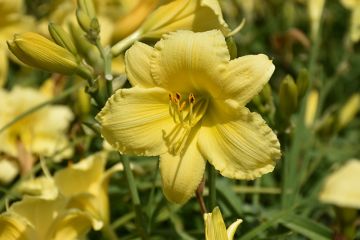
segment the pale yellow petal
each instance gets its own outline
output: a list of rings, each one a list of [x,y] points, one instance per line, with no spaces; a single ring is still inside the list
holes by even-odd
[[[356,6],[360,4],[360,1],[358,0],[340,0],[340,1],[344,7],[349,8],[347,9],[352,9],[356,7]]]
[[[228,240],[233,240],[234,236],[235,233],[238,227],[242,221],[241,219],[238,219],[227,228],[227,232]]]
[[[217,206],[213,211],[212,213],[208,213],[204,214],[205,226],[205,232],[206,240],[228,240],[226,229],[226,227],[219,208]]]
[[[224,96],[237,100],[243,106],[247,103],[256,95],[260,92],[265,84],[269,81],[272,74],[275,68],[271,61],[266,55],[260,54],[258,55],[249,55],[237,58],[231,61],[227,68],[226,76],[224,86]]]
[[[167,149],[163,142],[163,131],[167,131],[172,128],[174,124],[172,119],[169,114],[169,93],[163,89],[159,88],[144,89],[142,88],[133,88],[131,89],[122,89],[117,91],[107,102],[105,106],[96,118],[100,122],[102,135],[111,145],[121,152],[131,154],[153,156],[159,155],[167,151]]]
[[[151,70],[153,78],[156,84],[171,91],[182,92],[192,92],[196,91],[203,92],[208,92],[214,97],[220,96],[223,83],[222,77],[226,70],[226,66],[230,58],[224,37],[220,31],[215,30],[201,33],[195,33],[188,31],[180,31],[166,35],[164,38],[155,45],[155,49],[151,63]]]
[[[65,240],[63,239],[72,240],[81,239],[91,228],[91,224],[92,224],[90,216],[84,212],[78,210],[72,209],[61,213],[53,224],[51,229],[48,235],[48,239],[59,240]]]
[[[88,192],[94,194],[96,194],[99,188],[93,189],[94,184],[100,185],[104,171],[105,166],[106,162],[106,158],[100,154],[98,154],[89,157],[83,160],[78,163],[58,171],[55,173],[54,178],[56,184],[60,191],[64,196],[69,197],[84,192]],[[73,183],[76,182],[76,184]]]
[[[10,207],[9,212],[17,214],[25,218],[36,232],[38,237],[37,239],[47,239],[46,236],[50,228],[53,221],[64,208],[66,203],[65,199],[61,198],[57,198],[52,200],[30,197],[25,197],[20,201],[15,203]]]
[[[27,195],[34,196],[46,199],[55,199],[58,195],[58,190],[53,179],[49,177],[43,176],[44,177],[40,177],[33,179],[31,179],[21,182],[17,188],[17,191],[23,195]]]
[[[169,153],[166,153],[160,156],[160,168],[163,190],[164,194],[169,201],[180,204],[183,204],[193,196],[203,177],[205,169],[206,162],[205,160],[199,151],[196,142],[197,138],[195,129],[190,134],[186,143],[186,149],[178,155],[173,155]]]
[[[150,88],[156,86],[153,82],[150,70],[150,57],[154,50],[153,48],[147,45],[140,42],[136,42],[125,54],[125,65],[127,75],[130,82],[133,86],[137,86],[145,88]]]
[[[180,29],[185,30],[191,30],[197,32],[201,32],[216,29],[220,29],[225,34],[229,32],[228,26],[227,25],[222,17],[221,10],[218,2],[214,0],[176,0],[160,7],[147,18],[141,28],[143,32],[143,37],[148,38],[158,38],[165,33],[175,31]]]
[[[5,214],[0,215],[0,240],[30,240],[29,231],[28,226],[25,219],[15,214],[7,213],[3,213]]]
[[[320,194],[320,200],[323,202],[336,205],[340,207],[356,208],[360,210],[360,190],[359,186],[360,180],[360,160],[354,159],[349,161],[343,166],[329,176],[325,179],[325,184],[321,193]]]
[[[250,112],[247,108],[244,107],[237,110],[238,114],[234,114],[233,116],[216,112],[209,114],[205,120],[200,131],[198,143],[200,151],[211,164],[224,176],[237,179],[254,179],[266,173],[273,171],[275,165],[281,154],[279,142],[276,136],[259,114]]]
[[[83,192],[85,193],[81,193],[73,195],[69,200],[68,205],[67,203],[67,208],[74,208],[79,209],[86,212],[91,216],[91,220],[92,226],[94,230],[98,230],[102,228],[108,221],[109,216],[104,216],[103,212],[100,211],[102,206],[100,204],[98,200],[97,196],[94,195],[89,193]]]
[[[0,157],[0,184],[7,184],[14,180],[14,178],[18,175],[19,171],[19,166],[13,161],[3,158]]]
[[[359,41],[360,39],[360,1],[357,6],[353,9],[351,16],[350,36],[351,39],[354,43]]]

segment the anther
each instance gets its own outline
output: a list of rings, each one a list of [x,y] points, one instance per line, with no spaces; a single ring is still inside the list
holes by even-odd
[[[176,99],[179,101],[181,100],[181,94],[177,92],[175,94]]]
[[[190,92],[189,97],[189,102],[190,104],[194,104],[195,102],[195,98],[192,92],[191,94]]]

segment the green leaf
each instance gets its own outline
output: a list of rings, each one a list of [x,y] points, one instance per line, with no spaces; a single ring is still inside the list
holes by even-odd
[[[282,219],[281,218],[280,223],[286,227],[300,234],[309,238],[309,239],[320,240],[327,240],[331,239],[332,233],[331,229],[330,229],[323,225],[308,218],[292,214],[287,217],[288,218]]]

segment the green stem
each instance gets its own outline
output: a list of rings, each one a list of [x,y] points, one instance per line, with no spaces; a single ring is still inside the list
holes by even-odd
[[[135,181],[130,165],[129,157],[124,155],[120,155],[121,160],[123,164],[124,168],[125,175],[127,180],[129,189],[133,204],[136,216],[136,226],[139,233],[142,239],[146,240],[148,237],[146,230],[145,223],[144,225],[143,215],[141,207],[141,204]]]
[[[209,187],[208,185],[209,191],[209,198],[208,205],[211,212],[216,206],[216,179],[217,173],[213,166],[209,164],[208,167],[208,177]]]
[[[127,37],[117,43],[112,47],[111,52],[114,57],[118,56],[119,55],[132,45],[134,42],[141,39],[141,35],[142,35],[141,31],[136,31]]]
[[[115,232],[111,226],[106,224],[106,226],[105,224],[101,230],[106,239],[111,240],[118,240],[118,238]]]
[[[3,126],[0,130],[0,134],[8,128],[15,124],[19,121],[31,114],[37,111],[46,106],[61,100],[69,95],[84,85],[81,83],[80,83],[66,90],[59,95],[49,100],[39,104],[31,108],[15,117],[15,118]]]

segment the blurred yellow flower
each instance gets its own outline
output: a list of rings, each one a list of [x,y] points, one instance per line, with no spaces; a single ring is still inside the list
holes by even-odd
[[[360,209],[360,190],[359,186],[360,180],[360,160],[356,159],[353,159],[348,161],[345,165],[340,168],[327,177],[322,191],[321,192],[319,197],[322,202],[326,203],[333,204],[340,207]]]
[[[6,44],[6,40],[10,39],[14,33],[21,33],[25,31],[29,31],[33,26],[33,18],[24,15],[24,5],[25,5],[23,0],[0,0],[0,14],[1,18],[0,25],[0,87],[4,85],[7,77],[8,67],[8,52]]]
[[[206,240],[233,240],[234,235],[237,228],[242,221],[241,219],[237,219],[235,222],[230,225],[228,229],[227,230],[219,208],[217,206],[213,211],[212,213],[208,213],[204,214],[205,228],[205,232]]]
[[[179,30],[191,30],[195,32],[200,32],[215,29],[219,29],[226,35],[231,32],[223,18],[220,6],[217,0],[176,0],[161,6],[149,15],[137,31],[134,32],[125,39],[114,45],[112,49],[114,55],[118,55],[127,47],[137,40],[145,38],[161,38],[163,34]]]
[[[8,211],[0,215],[0,240],[35,240],[63,240],[65,239],[70,240],[81,239],[91,228],[91,218],[89,214],[78,209],[71,209],[67,208],[67,201],[65,198],[59,197],[55,199],[46,199],[29,197],[25,197],[24,199],[13,204]]]
[[[317,111],[319,99],[319,93],[317,90],[314,89],[308,94],[307,98],[305,114],[304,118],[305,126],[309,127],[313,126],[315,119]]]
[[[339,111],[338,117],[337,120],[337,129],[339,129],[339,130],[345,127],[353,120],[360,109],[360,93],[356,93],[352,95],[342,107]]]
[[[15,161],[12,161],[5,158],[0,157],[0,185],[3,184],[7,184],[11,182],[18,174],[19,172],[19,168]]]
[[[342,5],[351,11],[351,17],[350,34],[350,38],[352,42],[356,42],[360,40],[360,1],[358,0],[341,0]]]
[[[70,206],[84,210],[90,213],[92,217],[106,224],[109,223],[109,211],[108,188],[108,183],[110,178],[115,172],[123,169],[120,163],[105,171],[105,168],[107,153],[98,153],[88,157],[88,158],[82,160],[78,163],[56,172],[54,178],[55,184],[62,195],[70,199],[69,207]]]
[[[253,179],[273,170],[276,162],[281,156],[278,139],[259,114],[251,112],[245,106],[262,88],[269,80],[275,67],[266,55],[250,55],[238,58],[231,61],[223,34],[217,30],[200,33],[195,33],[188,31],[179,31],[167,35],[153,47],[137,42],[126,52],[126,71],[133,88],[118,90],[108,101],[97,117],[102,127],[102,135],[109,143],[122,153],[152,156],[160,155],[160,168],[165,196],[172,202],[184,203],[191,197],[203,177],[207,159],[224,176],[237,179]]]
[[[317,33],[318,35],[321,20],[324,6],[325,4],[325,0],[307,0],[307,8],[311,23],[311,35],[313,42],[317,37]]]
[[[8,155],[15,157],[19,157],[21,147],[23,147],[29,152],[43,156],[51,156],[56,152],[67,146],[68,142],[65,132],[68,127],[70,122],[73,118],[73,114],[69,108],[65,106],[55,105],[44,107],[30,114],[9,127],[0,132],[0,151]],[[35,106],[50,99],[49,96],[38,90],[30,88],[16,87],[10,91],[0,89],[0,128],[2,128],[8,123],[21,114]],[[71,151],[64,151],[63,153],[56,156],[54,160],[71,155]]]

